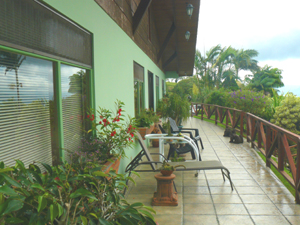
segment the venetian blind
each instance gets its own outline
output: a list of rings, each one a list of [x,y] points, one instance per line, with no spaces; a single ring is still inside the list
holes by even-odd
[[[134,63],[134,79],[140,81],[140,82],[144,82],[144,67],[143,67],[135,62]]]
[[[0,51],[0,143],[0,161],[4,161],[7,167],[15,164],[15,160],[19,159],[23,161],[26,166],[34,162],[42,162],[52,165],[52,159],[50,113],[53,103],[53,79],[52,62],[3,51]]]
[[[83,136],[83,111],[84,109],[83,104],[83,100],[86,96],[83,93],[83,81],[86,75],[86,71],[79,68],[74,67],[65,65],[61,65],[61,76],[62,98],[63,127],[65,157],[67,161],[69,153],[78,150],[81,145],[81,139]]]
[[[92,39],[91,34],[67,18],[59,14],[38,1],[28,0],[0,0],[0,44],[14,48],[27,51],[46,56],[88,67],[92,67]]]

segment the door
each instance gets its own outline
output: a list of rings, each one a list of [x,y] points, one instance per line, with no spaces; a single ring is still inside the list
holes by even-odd
[[[149,104],[149,109],[153,109],[154,111],[154,89],[153,85],[154,87],[153,78],[153,72],[152,74],[149,70],[148,73],[148,88]]]

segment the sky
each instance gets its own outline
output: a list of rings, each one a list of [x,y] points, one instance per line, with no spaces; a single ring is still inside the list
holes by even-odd
[[[255,49],[260,53],[256,59],[261,67],[267,65],[281,69],[283,78],[282,80],[285,86],[279,90],[283,92],[291,91],[300,97],[300,69],[299,71],[300,62],[300,0],[253,0],[249,1],[243,0],[201,0],[197,41],[196,47],[202,54],[210,49],[210,48],[219,44],[223,47],[231,46],[238,49]]]

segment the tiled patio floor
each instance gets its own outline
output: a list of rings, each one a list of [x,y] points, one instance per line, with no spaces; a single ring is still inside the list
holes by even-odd
[[[202,160],[219,160],[230,170],[232,179],[234,186],[233,192],[227,179],[224,183],[219,170],[206,171],[202,171],[197,178],[194,175],[195,171],[185,172],[175,172],[177,178],[175,178],[178,194],[178,206],[152,206],[156,212],[155,219],[161,225],[179,225],[183,224],[187,225],[202,224],[212,225],[217,224],[228,225],[232,224],[236,225],[247,224],[269,224],[271,225],[300,224],[300,205],[294,204],[294,198],[273,173],[264,163],[246,141],[242,144],[233,144],[229,143],[229,138],[223,137],[224,129],[210,123],[196,119],[191,118],[186,122],[185,127],[190,127],[199,128],[200,133],[204,146],[204,150],[202,150]],[[140,173],[141,177],[136,179],[137,185],[130,188],[126,195],[126,199],[130,202],[141,202],[150,207],[153,195],[156,190],[156,181],[154,177],[155,173]],[[158,152],[158,148],[148,148],[154,152]]]

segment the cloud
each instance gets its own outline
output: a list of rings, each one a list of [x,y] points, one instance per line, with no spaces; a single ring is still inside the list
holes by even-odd
[[[287,34],[282,34],[263,41],[254,41],[254,42],[250,44],[251,48],[256,49],[259,53],[258,57],[256,58],[260,61],[261,60],[284,60],[290,58],[300,58],[300,47],[299,43],[300,37],[300,30],[296,30],[298,31],[294,31]]]
[[[254,0],[250,1],[232,0],[201,0],[198,28],[197,47],[201,52],[206,51],[219,43],[223,47],[230,45],[235,48],[255,48],[258,43],[266,44],[271,40],[276,40],[275,37],[286,37],[290,34],[294,34],[300,31],[300,17],[299,10],[300,2],[297,0],[287,0],[283,2],[275,0]]]

